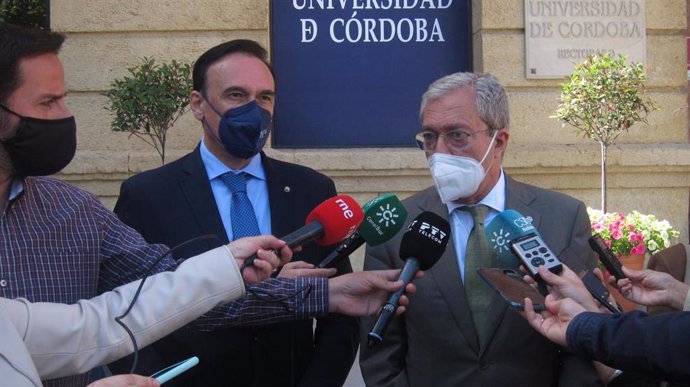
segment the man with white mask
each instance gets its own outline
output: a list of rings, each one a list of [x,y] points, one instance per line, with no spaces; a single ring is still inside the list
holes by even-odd
[[[431,211],[450,221],[453,239],[440,259],[417,284],[417,292],[403,317],[392,320],[381,344],[370,349],[362,343],[360,359],[362,373],[368,386],[504,386],[510,383],[521,386],[592,386],[601,384],[591,362],[565,353],[561,348],[534,334],[519,315],[508,310],[507,304],[490,290],[475,273],[479,267],[501,267],[485,240],[483,227],[504,209],[513,209],[532,219],[547,245],[569,266],[581,269],[594,266],[594,257],[586,242],[591,233],[585,204],[569,196],[517,182],[505,174],[501,164],[510,137],[508,103],[505,91],[496,78],[489,74],[455,73],[442,78],[431,84],[422,98],[420,113],[422,131],[414,137],[426,155],[435,184],[404,201],[411,220],[424,211]],[[364,270],[402,267],[404,262],[397,256],[403,232],[384,244],[367,248]],[[362,320],[361,328],[363,341],[374,322],[374,318]]]

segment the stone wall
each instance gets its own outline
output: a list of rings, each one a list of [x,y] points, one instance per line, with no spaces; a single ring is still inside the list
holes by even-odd
[[[77,156],[61,177],[95,193],[110,207],[115,203],[121,179],[160,164],[157,153],[141,141],[109,130],[110,113],[104,109],[106,99],[101,94],[112,80],[126,75],[126,67],[138,64],[144,56],[163,60],[192,61],[207,49],[223,41],[249,37],[269,47],[269,0],[198,0],[193,2],[177,0],[55,0],[51,2],[51,28],[67,33],[68,39],[60,56],[65,64],[69,105],[76,117],[79,130]],[[634,209],[668,219],[681,232],[682,240],[688,241],[688,219],[690,196],[690,148],[688,144],[688,129],[686,57],[686,0],[656,0],[646,2],[647,48],[647,71],[651,95],[660,108],[649,117],[649,125],[639,125],[622,135],[609,154],[609,210],[629,211]],[[520,180],[571,194],[593,207],[599,207],[599,145],[576,137],[573,129],[565,128],[549,117],[555,109],[560,89],[559,80],[526,80],[524,76],[524,0],[483,1],[472,0],[475,71],[492,72],[507,86],[511,107],[511,139],[504,165],[507,172]],[[423,154],[414,148],[395,149],[266,150],[271,156],[312,167],[333,177],[340,192],[352,195],[362,203],[383,192],[395,192],[403,198],[431,184]],[[169,161],[193,149],[201,136],[201,127],[188,113],[171,129],[167,149]],[[361,267],[361,254],[359,250],[354,266]]]

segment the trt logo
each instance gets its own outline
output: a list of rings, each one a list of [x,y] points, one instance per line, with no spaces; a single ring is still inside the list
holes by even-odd
[[[438,228],[429,224],[425,222],[421,222],[423,223],[420,226],[420,232],[424,235],[430,236],[434,239],[442,240],[445,238],[446,234]]]

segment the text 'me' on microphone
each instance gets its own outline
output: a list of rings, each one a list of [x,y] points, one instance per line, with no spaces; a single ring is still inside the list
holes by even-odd
[[[368,334],[368,347],[372,347],[383,341],[383,336],[390,320],[394,317],[400,298],[404,293],[406,287],[419,269],[426,270],[433,266],[440,258],[445,250],[450,238],[450,227],[447,221],[434,213],[430,212],[423,212],[411,222],[402,237],[400,248],[400,258],[406,262],[398,278],[404,282],[402,288],[392,294],[382,309],[375,324]]]
[[[347,257],[363,244],[366,243],[371,246],[376,246],[390,239],[399,232],[407,218],[407,211],[395,194],[387,193],[374,198],[363,206],[364,215],[364,219],[359,227],[352,235],[345,239],[326,257],[317,265],[317,268],[324,268],[335,267],[343,258]]]
[[[280,238],[284,241],[290,249],[312,241],[320,245],[331,245],[337,243],[353,234],[362,222],[364,215],[363,210],[353,198],[347,195],[337,195],[326,200],[313,209],[307,217],[304,226]],[[253,261],[257,258],[256,253],[246,259],[242,265],[241,270],[253,264]]]

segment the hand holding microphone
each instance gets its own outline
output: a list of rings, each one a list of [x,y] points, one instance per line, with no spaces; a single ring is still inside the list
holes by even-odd
[[[407,217],[407,211],[399,200],[396,195],[388,193],[379,196],[366,203],[363,207],[364,215],[364,219],[358,229],[350,236],[342,241],[340,245],[318,264],[316,268],[326,268],[335,267],[341,260],[349,255],[366,242],[369,246],[376,246],[392,238],[402,227]]]
[[[352,197],[345,195],[340,195],[328,199],[320,204],[308,215],[304,226],[281,238],[290,249],[304,244],[308,242],[313,241],[320,245],[329,245],[334,244],[351,235],[361,223],[364,215],[362,209],[359,205]],[[257,257],[254,255],[245,260],[240,270],[242,271],[247,267],[251,265]]]
[[[405,292],[405,287],[411,280],[419,269],[426,270],[435,264],[444,252],[450,238],[450,226],[446,220],[431,212],[423,212],[412,221],[402,237],[400,249],[400,258],[404,260],[405,264],[398,278],[403,281],[403,287],[392,294],[382,309],[374,326],[368,334],[368,346],[371,347],[381,342],[388,324],[394,315],[401,296]]]
[[[520,263],[536,281],[542,294],[547,295],[546,287],[539,270],[539,266],[544,266],[550,273],[559,274],[563,269],[563,265],[542,239],[538,231],[531,223],[531,218],[524,216],[515,210],[505,210],[496,216],[485,229],[485,235],[496,253],[500,263],[508,267],[517,267]],[[599,279],[589,270],[580,270],[574,266],[572,269],[581,272],[580,279],[591,295],[612,312],[618,312],[615,308],[609,304],[608,299],[609,293]]]

